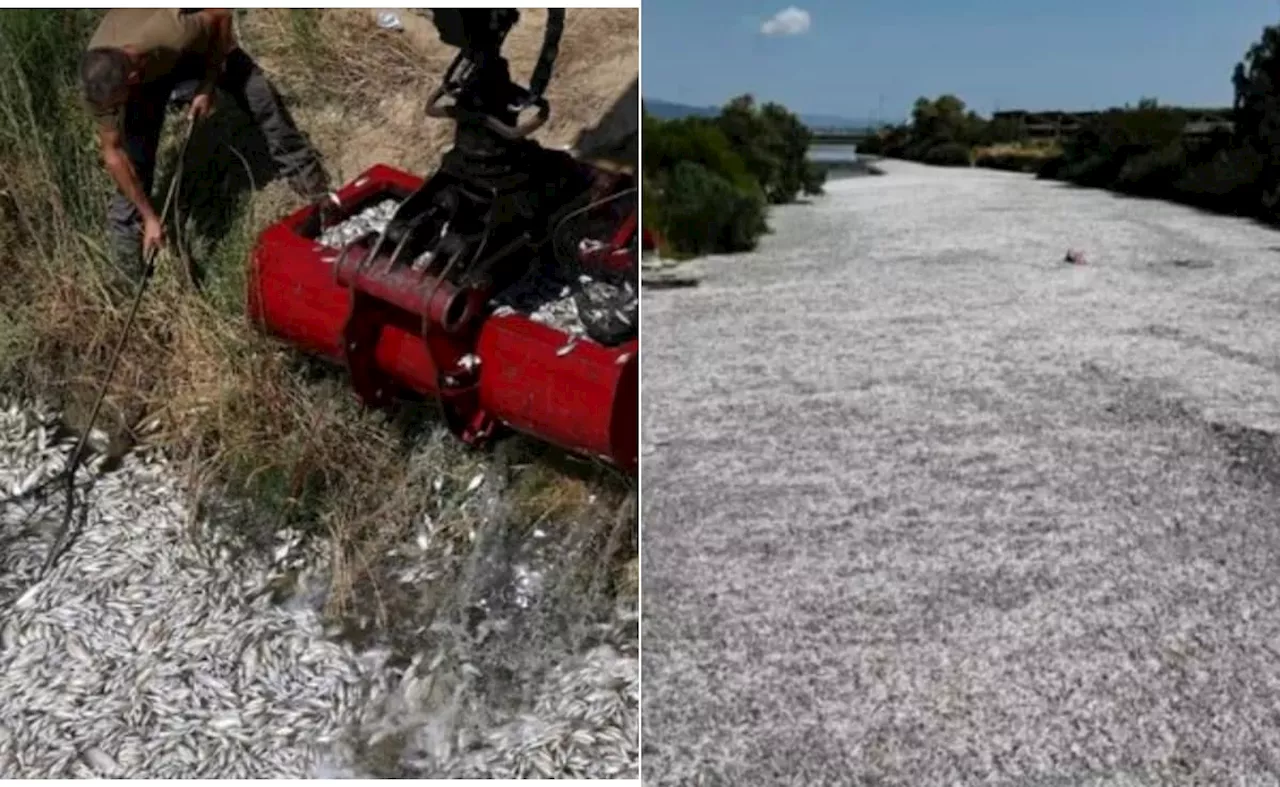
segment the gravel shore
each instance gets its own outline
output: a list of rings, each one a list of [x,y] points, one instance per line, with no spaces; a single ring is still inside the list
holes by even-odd
[[[647,293],[644,302],[643,431],[644,773],[649,784],[1275,784],[1280,770],[1280,441],[1280,233],[1243,220],[1005,173],[880,162],[887,176],[833,181],[823,199],[772,211],[773,234],[752,254],[705,261],[699,288]],[[1084,251],[1088,265],[1063,264],[1068,247]]]

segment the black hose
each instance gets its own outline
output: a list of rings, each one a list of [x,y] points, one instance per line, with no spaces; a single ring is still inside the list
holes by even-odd
[[[549,84],[555,62],[558,56],[558,48],[564,29],[565,9],[561,8],[548,9],[548,14],[544,37],[538,61],[530,80],[529,91],[534,100],[541,98],[544,94]]]
[[[150,280],[154,273],[158,247],[148,253],[145,267],[124,328],[115,347],[107,373],[100,387],[88,421],[64,469],[59,475],[66,478],[66,502],[63,517],[55,540],[37,577],[36,582],[42,581],[61,555],[69,548],[78,532],[72,532],[71,523],[74,506],[75,476],[83,457],[84,451],[106,396]],[[160,219],[163,226],[173,204],[184,166],[187,149],[195,123],[193,118],[189,123],[184,136],[176,172],[170,184]]]

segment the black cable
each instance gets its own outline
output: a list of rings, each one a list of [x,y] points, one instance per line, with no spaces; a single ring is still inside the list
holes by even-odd
[[[158,247],[148,253],[145,267],[124,328],[115,347],[107,373],[100,387],[88,421],[64,469],[60,475],[66,479],[66,503],[58,534],[35,581],[42,581],[57,560],[70,546],[78,532],[71,529],[71,521],[74,508],[75,475],[83,456],[85,447],[91,434],[122,354],[150,280],[154,273]],[[170,184],[160,219],[162,226],[167,218],[180,182],[187,150],[195,123],[194,117],[189,123],[183,141],[175,175]]]
[[[548,9],[548,14],[543,43],[541,49],[539,59],[530,80],[529,91],[534,100],[541,98],[545,93],[550,81],[555,62],[557,58],[559,45],[564,30],[565,14],[565,8],[554,9]]]

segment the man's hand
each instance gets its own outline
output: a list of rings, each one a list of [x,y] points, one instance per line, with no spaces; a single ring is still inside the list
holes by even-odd
[[[195,23],[203,26],[208,37],[208,46],[205,67],[205,78],[197,97],[192,101],[189,116],[193,122],[209,112],[213,103],[212,94],[223,73],[227,55],[235,48],[232,13],[231,9],[201,9],[195,18]]]
[[[190,104],[188,116],[191,121],[196,121],[208,115],[213,106],[213,98],[212,93],[202,93],[194,96]]]
[[[140,180],[131,160],[124,149],[121,135],[118,130],[111,128],[101,128],[99,137],[101,150],[106,168],[121,191],[137,209],[143,219],[143,238],[144,254],[163,246],[164,240],[163,227]]]
[[[163,226],[158,217],[152,215],[143,220],[143,246],[144,258],[156,253],[164,246],[164,231]]]

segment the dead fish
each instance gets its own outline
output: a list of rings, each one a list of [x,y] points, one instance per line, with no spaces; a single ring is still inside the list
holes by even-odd
[[[296,543],[299,534],[282,530],[263,551],[246,551],[202,515],[189,523],[184,489],[165,462],[148,466],[139,454],[128,454],[114,474],[99,479],[92,495],[78,494],[92,521],[74,548],[38,586],[31,583],[48,546],[34,537],[6,542],[6,572],[0,576],[0,596],[21,598],[0,620],[0,693],[22,701],[0,705],[0,774],[71,776],[299,778],[314,775],[313,755],[322,752],[344,768],[377,729],[416,738],[428,721],[399,690],[402,671],[389,648],[360,649],[325,638],[336,635],[310,601],[286,606],[244,597],[268,577],[273,549]],[[609,777],[636,767],[636,689],[595,691],[615,669],[634,682],[635,661],[572,657],[554,666],[551,675],[531,688],[530,703],[520,718],[499,716],[491,729],[477,730],[471,773],[494,778],[520,770],[515,763],[543,756],[553,776]],[[422,558],[412,546],[421,532],[410,528],[392,547],[421,577],[418,583],[446,581],[458,559],[473,557],[462,541],[477,538],[476,527],[466,527],[461,539],[429,537]],[[40,459],[29,451],[38,417],[23,426],[0,413],[0,478],[23,479]],[[462,679],[444,693],[459,712],[477,699],[473,682],[484,677],[482,664],[466,662],[449,671]],[[444,529],[451,500],[427,494],[430,511],[414,517],[420,528]],[[328,571],[325,552],[293,548],[303,574],[319,577]],[[417,642],[449,631],[409,620],[391,624]],[[515,604],[525,604],[540,582],[531,569],[515,578]],[[411,777],[427,775],[409,766],[438,767],[418,747],[400,763]],[[436,672],[460,661],[448,645],[432,649]],[[457,487],[472,495],[485,486],[482,471]],[[449,756],[462,756],[463,736],[445,733]],[[427,476],[439,496],[446,485],[443,469]],[[47,710],[36,717],[19,712],[32,705]],[[0,538],[17,525],[0,518]],[[56,517],[61,500],[51,500],[47,509]],[[423,694],[413,681],[402,688]],[[570,734],[585,727],[581,742]]]
[[[113,758],[101,750],[95,747],[85,751],[84,755],[84,759],[87,764],[97,772],[105,774],[110,774],[115,772],[118,766]]]

